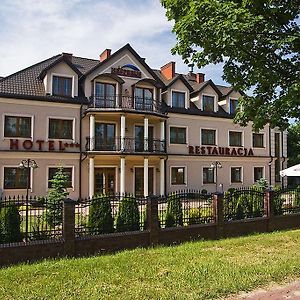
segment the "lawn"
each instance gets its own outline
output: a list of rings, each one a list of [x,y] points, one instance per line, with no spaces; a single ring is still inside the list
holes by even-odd
[[[213,241],[192,242],[177,246],[125,251],[113,255],[97,256],[88,258],[48,260],[33,264],[26,264],[0,269],[0,299],[129,299],[214,299],[244,290],[250,290],[274,282],[279,282],[289,279],[300,277],[300,230],[289,231]]]

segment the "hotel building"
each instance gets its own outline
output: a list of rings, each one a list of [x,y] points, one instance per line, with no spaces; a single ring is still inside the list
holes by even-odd
[[[251,126],[241,127],[232,122],[240,93],[229,87],[217,85],[200,73],[177,74],[175,70],[175,63],[171,62],[156,70],[149,67],[144,58],[140,57],[128,43],[113,54],[108,48],[96,60],[78,57],[66,52],[52,57],[11,75],[0,79],[0,194],[5,196],[25,194],[27,181],[26,170],[17,167],[23,159],[34,159],[38,165],[37,169],[30,171],[30,194],[35,195],[45,195],[51,184],[50,180],[59,166],[64,168],[69,178],[68,188],[71,198],[92,196],[97,193],[126,192],[138,195],[162,194],[183,189],[204,189],[210,192],[226,190],[231,187],[250,186],[263,176],[271,185],[282,184],[279,171],[287,166],[287,133],[266,126],[258,133],[253,132]]]

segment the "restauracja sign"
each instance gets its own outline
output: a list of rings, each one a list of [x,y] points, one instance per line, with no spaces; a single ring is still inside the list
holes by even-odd
[[[189,154],[202,155],[206,155],[227,156],[254,156],[253,149],[251,148],[246,148],[238,147],[240,148],[232,147],[233,148],[225,147],[205,146],[188,146],[189,150]]]
[[[81,144],[77,143],[73,143],[73,142],[69,143],[62,141],[58,141],[50,140],[46,141],[42,140],[38,140],[34,141],[30,140],[19,141],[18,139],[10,139],[10,150],[33,150],[35,149],[39,151],[63,151],[67,149],[65,148],[79,148]]]

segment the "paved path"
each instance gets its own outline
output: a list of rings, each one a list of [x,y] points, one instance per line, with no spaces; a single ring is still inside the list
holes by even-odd
[[[283,286],[277,286],[265,289],[262,289],[254,291],[250,293],[245,293],[238,296],[232,297],[228,299],[234,299],[239,300],[237,299],[258,300],[287,300],[285,299],[292,300],[300,300],[300,282],[299,280]]]

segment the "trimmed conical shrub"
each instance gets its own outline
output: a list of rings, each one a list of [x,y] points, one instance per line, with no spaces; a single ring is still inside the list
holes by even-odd
[[[179,197],[174,193],[175,194],[170,194],[167,199],[167,204],[166,223],[166,227],[183,226],[183,214],[181,201]]]

